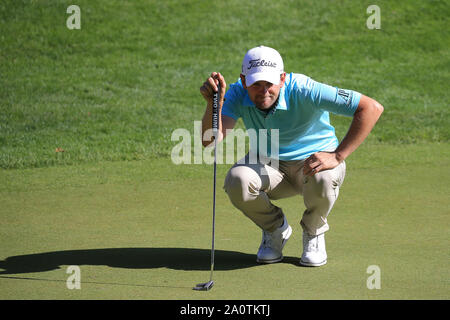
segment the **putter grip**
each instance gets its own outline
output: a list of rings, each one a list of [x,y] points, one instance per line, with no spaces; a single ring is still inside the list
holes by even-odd
[[[218,113],[219,105],[219,99],[220,85],[218,85],[218,91],[213,93],[213,99],[212,118],[212,127],[215,138],[218,131],[218,121],[219,117]]]

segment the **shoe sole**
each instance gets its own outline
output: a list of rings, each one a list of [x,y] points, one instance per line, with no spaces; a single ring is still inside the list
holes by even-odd
[[[279,258],[278,258],[270,260],[257,259],[256,262],[262,264],[269,264],[278,262],[282,261],[284,257],[282,256]]]
[[[267,260],[256,258],[257,263],[268,264],[279,262],[283,260],[283,255],[281,255],[281,257],[274,259]],[[283,238],[282,248],[281,248],[282,250],[289,239],[292,233],[292,229],[289,225],[288,227],[288,233],[284,239]]]
[[[301,260],[300,261],[300,265],[308,267],[317,267],[325,265],[327,262],[327,260],[322,261],[322,262],[317,263],[313,263],[305,262]]]

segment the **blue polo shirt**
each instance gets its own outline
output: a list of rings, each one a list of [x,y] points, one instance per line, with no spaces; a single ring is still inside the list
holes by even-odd
[[[319,151],[334,151],[338,145],[338,140],[335,134],[335,129],[330,123],[329,112],[352,117],[358,106],[361,94],[353,90],[341,89],[320,83],[302,74],[291,73],[286,75],[285,85],[281,89],[277,106],[269,113],[259,110],[250,99],[247,92],[243,87],[240,78],[236,83],[231,84],[225,96],[225,101],[221,113],[236,120],[242,118],[250,138],[250,151],[259,153],[263,155],[281,160],[299,160],[307,158],[312,154]],[[277,135],[278,139],[271,138]]]

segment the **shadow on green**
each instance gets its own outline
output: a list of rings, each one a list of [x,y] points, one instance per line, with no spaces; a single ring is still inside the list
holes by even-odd
[[[117,268],[144,269],[161,268],[167,268],[176,270],[195,271],[205,271],[210,270],[210,250],[206,249],[186,248],[106,248],[104,249],[94,249],[59,251],[15,256],[9,257],[0,262],[0,266],[3,270],[0,274],[13,274],[43,272],[59,269],[62,265],[104,265]],[[249,254],[235,251],[215,250],[215,270],[222,271],[240,269],[253,267],[258,265],[255,254]],[[288,263],[298,265],[298,258],[290,257],[285,257],[282,263]]]

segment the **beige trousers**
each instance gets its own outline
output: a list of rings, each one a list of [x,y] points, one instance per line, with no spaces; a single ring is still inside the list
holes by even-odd
[[[282,225],[284,217],[283,211],[269,200],[276,200],[302,194],[306,209],[303,214],[300,224],[305,231],[311,235],[317,235],[325,232],[329,229],[327,218],[338,196],[340,187],[344,180],[346,168],[344,161],[334,169],[323,171],[308,177],[303,175],[303,166],[304,160],[292,161],[279,161],[277,168],[267,164],[249,164],[248,156],[236,163],[229,171],[225,179],[224,188],[234,206],[241,211],[257,225],[264,230],[271,232]]]

